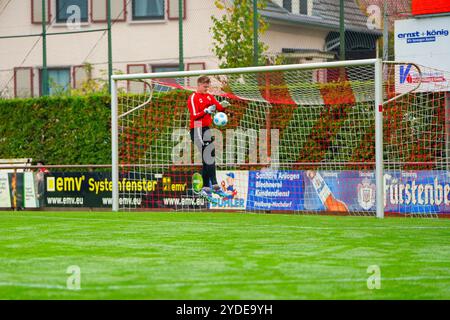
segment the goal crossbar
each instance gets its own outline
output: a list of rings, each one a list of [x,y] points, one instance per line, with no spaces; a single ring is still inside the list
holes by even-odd
[[[163,78],[192,77],[204,75],[219,75],[251,73],[270,72],[297,70],[306,70],[328,68],[333,68],[357,66],[370,65],[375,65],[378,59],[364,59],[360,60],[341,61],[318,63],[297,64],[270,66],[251,67],[241,68],[219,69],[183,71],[178,71],[151,73],[123,74],[119,75],[112,75],[111,80],[131,80],[142,79]]]

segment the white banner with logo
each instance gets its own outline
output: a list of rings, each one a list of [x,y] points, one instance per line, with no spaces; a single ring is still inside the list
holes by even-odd
[[[216,175],[218,183],[221,187],[222,191],[228,195],[226,198],[221,198],[213,193],[213,197],[217,198],[218,203],[211,203],[210,206],[211,209],[227,210],[245,210],[246,208],[248,188],[248,171],[231,170],[229,171],[218,171]]]
[[[448,91],[450,86],[450,16],[444,16],[442,17],[433,17],[399,20],[395,21],[395,60],[399,62],[410,62],[429,67],[422,70],[422,84],[416,92],[429,92]],[[415,67],[411,65],[399,65],[396,71],[396,92],[401,93],[409,91],[418,83],[420,76]]]

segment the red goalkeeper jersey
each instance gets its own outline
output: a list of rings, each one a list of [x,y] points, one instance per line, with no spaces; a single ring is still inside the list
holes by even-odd
[[[210,126],[212,122],[212,118],[210,114],[205,113],[205,109],[212,105],[216,105],[217,111],[224,111],[224,109],[219,102],[215,99],[213,95],[206,93],[204,94],[196,92],[189,96],[188,103],[188,107],[190,114],[190,128],[199,127],[203,127]]]

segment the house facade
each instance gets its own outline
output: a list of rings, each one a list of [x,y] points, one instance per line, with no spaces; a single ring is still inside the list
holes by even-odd
[[[47,65],[49,72],[51,94],[69,88],[80,88],[87,79],[106,79],[108,66],[107,10],[107,0],[45,0],[47,27]],[[113,67],[115,73],[129,73],[158,72],[178,70],[179,38],[178,0],[111,0]],[[334,0],[273,0],[260,12],[270,25],[262,39],[269,47],[268,54],[273,56],[282,54],[289,58],[289,62],[297,63],[334,60],[338,51],[337,46],[339,9]],[[42,0],[12,0],[0,2],[0,37],[20,35],[35,35],[31,37],[0,38],[0,97],[28,97],[40,95],[43,54],[42,36]],[[214,69],[220,65],[212,50],[213,42],[210,30],[212,26],[211,15],[219,16],[224,13],[214,5],[214,1],[183,0],[183,28],[184,70]],[[354,0],[346,0],[346,8],[350,13],[346,23],[348,33],[360,33],[372,50],[379,32],[367,32],[363,22],[355,20],[355,15],[361,20],[367,19],[358,9]],[[87,31],[77,34],[65,34],[69,31]]]

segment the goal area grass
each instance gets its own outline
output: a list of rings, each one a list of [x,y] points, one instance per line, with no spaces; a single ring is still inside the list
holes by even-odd
[[[254,299],[450,299],[450,219],[424,219],[356,217],[305,215],[219,213],[145,213],[8,211],[0,213],[0,299],[167,299],[171,300]]]

